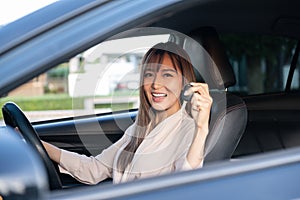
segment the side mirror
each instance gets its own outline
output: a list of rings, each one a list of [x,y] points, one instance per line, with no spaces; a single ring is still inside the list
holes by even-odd
[[[45,199],[45,194],[49,191],[48,186],[47,174],[39,157],[31,148],[31,147],[24,142],[18,134],[18,133],[9,127],[0,127],[0,158],[1,162],[0,167],[0,199],[8,200],[11,199]]]

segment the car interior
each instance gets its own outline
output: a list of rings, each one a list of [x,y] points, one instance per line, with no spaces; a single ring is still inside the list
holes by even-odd
[[[195,31],[191,35],[191,37],[200,43],[210,56],[212,58],[206,60],[204,59],[198,60],[201,64],[193,66],[201,66],[201,69],[196,69],[198,71],[204,79],[204,80],[199,79],[198,82],[206,82],[210,87],[210,89],[216,89],[222,92],[211,93],[214,102],[212,108],[210,124],[210,133],[206,143],[206,149],[207,153],[204,162],[206,163],[228,159],[230,159],[244,132],[247,121],[247,111],[245,103],[239,96],[232,94],[227,91],[227,88],[235,84],[235,77],[232,66],[229,61],[224,48],[215,29],[211,27],[204,27]],[[187,51],[193,48],[186,47]],[[228,138],[232,138],[229,141]]]
[[[271,7],[266,12],[270,12],[270,17],[256,27],[254,23],[256,18],[253,13],[253,19],[246,23],[247,18],[236,18],[237,13],[227,15],[223,13],[222,7],[232,6],[232,10],[244,10],[244,12],[251,12],[252,4],[245,2],[242,9],[234,9],[234,1],[228,4],[224,1],[220,4],[210,3],[171,14],[150,22],[144,26],[155,27],[163,27],[167,29],[174,30],[186,35],[199,43],[203,48],[203,52],[194,52],[193,43],[185,39],[179,34],[172,35],[167,39],[181,45],[190,54],[200,54],[191,58],[197,75],[197,81],[209,83],[210,89],[215,89],[211,94],[214,100],[212,109],[210,125],[210,134],[207,140],[206,149],[205,165],[226,160],[242,159],[247,156],[277,150],[282,150],[300,145],[299,125],[300,121],[300,108],[299,104],[300,96],[299,90],[291,88],[294,73],[298,66],[298,58],[300,46],[297,41],[300,29],[289,26],[292,19],[284,17],[280,18],[272,16],[272,9],[279,9]],[[122,137],[124,130],[134,122],[137,114],[137,108],[99,113],[92,113],[88,115],[72,117],[67,117],[42,121],[29,122],[27,118],[23,113],[22,108],[8,102],[2,107],[5,123],[14,127],[18,127],[25,132],[34,132],[35,138],[28,136],[37,149],[41,149],[37,141],[39,138],[61,148],[89,156],[99,154],[104,149]],[[257,30],[266,35],[282,35],[283,28],[286,36],[295,40],[293,55],[289,55],[291,62],[286,83],[282,90],[250,94],[238,89],[237,85],[241,86],[241,81],[236,71],[236,62],[234,62],[224,39],[225,34],[233,32],[240,34],[255,32]],[[52,189],[68,188],[82,185],[70,176],[65,174],[52,173],[57,170],[45,154],[44,162],[49,166],[48,173],[51,180],[50,184]],[[150,33],[140,31],[135,33],[129,31],[111,38],[107,41],[121,38],[141,36]],[[260,7],[256,16],[260,20],[265,8],[263,1],[254,6]],[[221,23],[218,19],[223,16],[228,16],[222,20],[236,25],[236,29],[226,27],[226,23]],[[207,16],[212,17],[207,24]],[[203,58],[202,54],[208,54],[208,57]],[[58,176],[60,178],[52,178]]]

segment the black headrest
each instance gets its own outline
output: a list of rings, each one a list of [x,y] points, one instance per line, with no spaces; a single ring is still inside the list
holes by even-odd
[[[236,82],[235,76],[231,65],[229,61],[224,47],[219,38],[219,35],[213,27],[203,27],[192,32],[189,36],[201,44],[202,46],[210,56],[209,58],[199,54],[197,62],[201,62],[195,65],[196,70],[196,74],[198,81],[204,81],[209,84],[210,88],[224,89],[229,87],[235,84]]]

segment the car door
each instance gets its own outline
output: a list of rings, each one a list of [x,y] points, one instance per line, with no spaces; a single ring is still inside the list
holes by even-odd
[[[50,143],[60,148],[89,156],[95,156],[121,138],[127,128],[134,123],[139,103],[139,89],[140,85],[139,81],[141,62],[143,56],[147,50],[157,43],[168,41],[172,33],[171,31],[150,28],[149,30],[134,29],[126,33],[121,34],[98,44],[86,50],[29,81],[8,93],[6,97],[0,99],[1,104],[11,101],[16,103],[23,111],[34,127],[41,139]],[[68,175],[61,174],[61,178],[65,187],[71,186],[80,184]],[[127,35],[122,39],[122,35]],[[138,32],[142,33],[139,37]],[[130,36],[132,33],[134,37]]]
[[[1,95],[6,97],[0,100],[2,104],[8,101],[15,101],[25,113],[42,139],[64,149],[88,155],[96,155],[121,137],[128,126],[134,122],[138,102],[137,93],[125,92],[122,102],[120,95],[112,99],[110,92],[124,93],[116,89],[117,84],[116,80],[121,73],[130,73],[131,77],[136,77],[137,70],[132,68],[138,66],[138,61],[141,57],[141,52],[123,56],[125,50],[117,52],[104,52],[104,60],[97,57],[93,60],[83,59],[82,54],[87,54],[104,40],[113,35],[136,25],[142,17],[151,18],[147,14],[160,7],[164,7],[174,2],[170,1],[166,2],[132,1],[116,1],[108,3],[104,1],[87,1],[81,3],[59,2],[53,5],[42,15],[48,17],[41,17],[39,11],[18,21],[11,25],[2,29],[1,34],[11,36],[1,38],[1,63],[0,74],[4,75],[0,81]],[[96,67],[92,65],[100,65],[104,63],[115,69]],[[138,85],[134,82],[126,80],[126,84],[131,88]],[[98,80],[98,74],[106,81],[97,84]],[[23,28],[17,24],[28,24],[29,28]],[[46,97],[32,99],[40,94],[44,95],[46,93]],[[68,78],[68,83],[57,79],[60,78]],[[83,96],[74,90],[86,92]],[[75,180],[67,181],[67,184],[73,184]],[[81,113],[82,107],[89,112]],[[59,112],[57,116],[51,117],[54,112]],[[82,86],[74,82],[85,82]],[[89,67],[81,66],[85,62]],[[56,69],[48,70],[56,65]],[[106,74],[99,69],[105,69]],[[87,83],[88,87],[81,88]],[[120,27],[115,30],[111,27]],[[65,64],[69,65],[66,71]],[[29,107],[25,104],[30,101]],[[117,105],[111,102],[118,101]],[[95,55],[89,55],[89,59]],[[27,82],[18,88],[23,82]],[[117,12],[111,13],[112,9]],[[92,74],[97,76],[88,77]],[[90,75],[86,75],[87,70]],[[95,95],[95,91],[100,93]],[[65,106],[60,107],[61,103]]]

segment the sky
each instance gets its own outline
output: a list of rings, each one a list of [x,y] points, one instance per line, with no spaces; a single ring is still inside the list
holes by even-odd
[[[0,26],[7,24],[19,18],[40,8],[52,3],[53,2],[58,1],[56,0],[2,0],[0,8]]]

